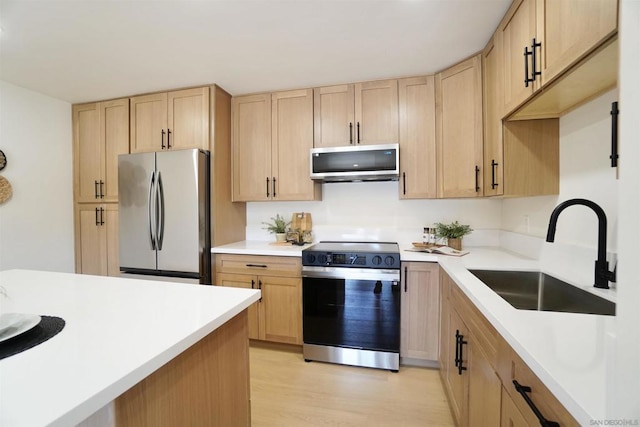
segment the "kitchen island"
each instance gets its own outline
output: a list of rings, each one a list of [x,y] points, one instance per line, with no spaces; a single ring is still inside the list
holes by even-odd
[[[0,426],[68,426],[78,424],[115,399],[115,425],[231,425],[248,425],[250,416],[249,399],[249,369],[246,308],[259,299],[260,292],[253,290],[35,271],[12,270],[0,272],[0,284],[6,291],[7,297],[0,296],[0,308],[3,313],[15,312],[61,317],[67,322],[63,330],[49,340],[23,352],[0,360]]]

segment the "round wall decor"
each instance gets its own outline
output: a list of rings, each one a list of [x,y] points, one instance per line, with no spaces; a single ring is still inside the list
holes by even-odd
[[[5,155],[0,149],[0,170],[4,169],[7,163],[7,160]]]
[[[3,203],[11,197],[12,193],[12,189],[11,185],[7,179],[1,176],[0,177],[0,204]]]

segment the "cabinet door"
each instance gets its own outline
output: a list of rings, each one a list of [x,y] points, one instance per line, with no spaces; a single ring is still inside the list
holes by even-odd
[[[194,148],[209,150],[209,87],[200,88],[169,92],[167,95],[168,103],[168,123],[167,148],[176,150]]]
[[[401,344],[400,353],[401,357],[434,361],[438,359],[439,321],[439,267],[437,263],[415,262],[403,264],[403,289],[401,301]]]
[[[228,273],[216,273],[216,285],[222,286],[243,288],[252,289],[257,289],[258,285],[258,277],[254,275],[248,275]],[[259,327],[258,306],[260,302],[251,305],[248,309],[248,334],[250,339],[259,339]]]
[[[404,199],[427,198],[436,198],[436,154],[435,131],[435,93],[433,76],[402,79],[398,81],[399,91],[399,133],[401,178],[400,185],[400,198]]]
[[[73,134],[74,156],[74,193],[76,202],[94,202],[99,201],[100,190],[99,189],[99,183],[101,179],[102,159],[102,151],[99,132],[100,122],[100,117],[97,103],[90,104],[73,105]]]
[[[118,155],[129,153],[129,98],[99,103],[100,123],[100,140],[101,146],[104,151],[103,174],[103,184],[101,189],[104,196],[103,202],[118,202]]]
[[[272,197],[271,168],[271,94],[261,94],[248,96],[234,97],[232,102],[232,175],[233,201],[256,201],[267,200]]]
[[[537,39],[542,45],[539,52],[542,57],[538,67],[542,67],[542,84],[546,83],[557,75],[615,32],[617,28],[617,0],[585,0],[578,2],[574,0],[537,0]]]
[[[322,147],[343,146],[355,143],[355,132],[356,132],[354,116],[354,85],[342,85],[318,88],[314,89],[314,147]]]
[[[508,394],[503,387],[501,390],[501,410],[500,427],[530,427],[529,425],[515,405],[509,394]]]
[[[436,75],[436,137],[438,157],[438,197],[444,198],[455,197],[477,197],[482,195],[482,176],[483,154],[481,60],[478,55]]]
[[[76,204],[76,210],[75,227],[76,273],[96,275],[107,275],[107,255],[106,232],[105,227],[100,223],[104,222],[104,212],[100,210],[103,205],[95,204]]]
[[[116,277],[120,277],[119,262],[119,235],[118,212],[118,205],[114,203],[104,205],[104,224],[101,226],[104,228],[106,244],[106,275]]]
[[[167,148],[167,93],[154,94],[135,97],[130,99],[130,122],[131,130],[130,141],[131,153],[159,151]]]
[[[500,425],[501,415],[501,396],[502,384],[500,379],[489,362],[487,358],[479,346],[474,345],[473,337],[468,337],[468,358],[469,362],[468,371],[469,379],[468,402],[468,413],[467,418],[469,426],[496,426]]]
[[[359,144],[376,144],[397,143],[399,139],[398,118],[398,85],[397,80],[378,81],[359,83],[355,84],[355,141]]]
[[[440,323],[439,346],[439,354],[440,376],[447,393],[451,395],[451,386],[449,383],[449,370],[453,369],[452,356],[455,347],[450,348],[451,343],[450,336],[450,314],[449,291],[449,279],[446,273],[440,271],[439,275],[440,289]]]
[[[314,200],[319,198],[320,184],[316,184],[309,178],[310,172],[309,167],[310,151],[313,146],[313,91],[309,89],[272,93],[272,139],[271,150],[272,182],[272,200]]]
[[[259,325],[260,329],[260,338],[269,341],[293,344],[302,344],[302,335],[301,278],[291,278],[264,276],[258,276],[258,284],[262,294],[262,302],[259,307],[260,315]]]
[[[483,52],[483,81],[484,95],[483,100],[484,106],[483,110],[484,118],[484,175],[483,179],[484,185],[484,196],[502,195],[504,190],[503,173],[503,149],[502,116],[503,101],[502,97],[503,83],[501,75],[502,47],[501,34],[498,30]]]
[[[468,348],[469,336],[466,326],[456,311],[451,308],[450,313],[449,338],[448,338],[450,365],[447,375],[448,384],[450,388],[450,398],[449,402],[455,419],[459,426],[468,426],[467,409],[468,384],[469,354]],[[460,371],[454,363],[457,355],[462,365],[466,370]],[[458,345],[456,337],[458,333],[467,344]]]
[[[525,47],[531,48],[532,39],[536,36],[536,0],[514,0],[499,29],[503,42],[504,113],[511,111],[533,93],[533,83],[525,84],[525,59],[528,60],[529,76],[531,72],[531,62],[529,58],[525,58],[524,51]]]

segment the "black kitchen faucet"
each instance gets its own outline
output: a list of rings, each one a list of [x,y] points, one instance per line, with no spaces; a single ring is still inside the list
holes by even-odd
[[[592,209],[596,214],[598,218],[598,249],[597,260],[595,261],[594,284],[595,288],[609,289],[608,281],[616,282],[616,269],[612,272],[608,270],[609,266],[606,257],[607,231],[607,219],[604,210],[597,204],[590,200],[577,198],[565,201],[559,204],[553,211],[550,218],[546,240],[548,242],[554,242],[557,220],[561,212],[566,208],[573,205],[583,205]]]

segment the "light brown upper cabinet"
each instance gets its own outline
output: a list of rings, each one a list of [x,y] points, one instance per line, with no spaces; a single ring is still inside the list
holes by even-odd
[[[568,69],[583,59],[617,31],[617,0],[586,0],[578,2],[571,0],[515,0],[505,16],[499,27],[504,43],[503,57],[504,63],[504,99],[505,113],[511,112],[524,102],[532,93],[561,75]],[[601,89],[601,84],[596,85],[594,89],[579,84],[572,87],[574,92],[585,91],[585,95],[580,97],[585,99],[593,95],[592,91]]]
[[[173,149],[185,149],[192,148],[209,149],[209,88],[206,87],[131,97],[131,153],[148,152]]]
[[[234,201],[289,200],[318,200],[321,195],[321,185],[310,180],[309,162],[310,150],[313,146],[313,89],[303,89],[283,92],[235,97],[232,102],[233,197]]]
[[[482,56],[483,60],[484,116],[484,196],[528,196],[558,194],[559,188],[559,124],[558,119],[527,120],[508,122],[502,120],[502,97],[503,81],[501,77],[501,32],[497,31],[484,50]]]
[[[504,186],[503,177],[503,146],[502,123],[503,99],[503,82],[500,75],[502,59],[502,46],[501,39],[502,33],[498,30],[485,48],[482,55],[483,63],[483,82],[484,146],[484,196],[502,195]]]
[[[381,144],[398,142],[398,81],[393,79],[317,88],[314,90],[315,96],[314,129],[314,147],[343,146],[353,144]]]
[[[399,124],[400,166],[401,170],[399,187],[401,199],[423,199],[436,197],[436,153],[435,130],[435,89],[433,76],[417,77],[398,80],[399,102]]]
[[[118,155],[129,153],[129,99],[120,99],[114,101],[77,105],[73,105],[73,139],[74,161],[74,194],[76,203],[87,203],[118,202],[118,180],[117,176],[118,162]]]
[[[481,70],[481,55],[475,56],[435,75],[436,107],[436,133],[438,190],[437,194],[439,198],[474,197],[482,196],[483,180],[482,168],[483,162],[482,86]]]

